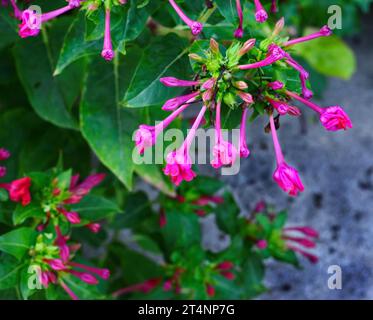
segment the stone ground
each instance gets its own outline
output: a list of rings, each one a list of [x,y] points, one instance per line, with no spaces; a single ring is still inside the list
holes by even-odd
[[[288,208],[290,216],[289,223],[295,225],[308,225],[317,229],[321,236],[316,252],[321,260],[315,266],[303,260],[304,270],[296,270],[289,266],[273,261],[269,262],[266,278],[266,284],[271,290],[260,298],[265,299],[373,299],[373,250],[371,250],[373,234],[373,137],[371,111],[373,107],[373,45],[372,41],[373,25],[372,15],[365,18],[362,38],[349,40],[358,58],[357,72],[349,82],[336,79],[331,79],[321,104],[325,106],[336,104],[343,106],[352,119],[355,128],[346,132],[326,132],[307,109],[306,131],[302,133],[301,122],[287,118],[283,123],[279,134],[286,159],[300,171],[306,190],[302,195],[295,199],[287,197],[272,180],[271,175],[275,165],[271,137],[263,132],[264,122],[257,121],[249,130],[251,155],[246,161],[242,161],[240,175],[223,178],[231,187],[241,207],[247,210],[252,209],[255,203],[262,198],[280,208]],[[327,281],[329,276],[327,270],[330,265],[338,265],[342,268],[343,290],[328,290]]]

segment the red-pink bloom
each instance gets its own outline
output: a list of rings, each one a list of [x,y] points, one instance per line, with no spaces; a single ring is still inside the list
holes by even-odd
[[[176,3],[174,0],[169,0],[170,4],[171,4],[175,11],[179,16],[189,27],[190,28],[193,35],[197,35],[201,32],[203,28],[203,24],[197,21],[191,20],[181,9]]]
[[[223,271],[222,273],[221,271],[221,275],[225,277],[226,279],[230,280],[234,280],[235,278],[235,274],[231,272],[227,271]]]
[[[69,190],[71,194],[71,195],[68,199],[63,202],[67,204],[72,204],[79,203],[84,196],[88,194],[91,190],[93,188],[97,185],[102,182],[106,175],[104,174],[94,174],[89,176],[84,180],[84,181],[79,184],[78,185],[79,175],[76,175],[71,178],[71,181]]]
[[[66,268],[66,267],[61,259],[44,259],[45,262],[49,264],[49,265],[53,270],[58,271],[65,270]]]
[[[267,98],[267,99],[273,107],[277,110],[280,115],[284,115],[288,114],[293,116],[297,116],[301,115],[301,112],[297,107],[289,105],[286,103],[282,101],[272,99],[268,97]]]
[[[254,0],[256,10],[255,17],[256,21],[260,23],[261,23],[265,22],[268,18],[268,14],[267,13],[263,7],[260,1],[261,0]]]
[[[221,126],[221,101],[218,101],[216,107],[215,133],[215,144],[213,148],[213,159],[211,160],[211,164],[215,169],[219,168],[223,166],[228,166],[232,165],[236,160],[238,154],[237,150],[234,145],[227,141],[223,140]]]
[[[7,172],[7,171],[6,167],[2,166],[0,166],[0,178],[5,176]]]
[[[0,161],[2,161],[8,159],[10,156],[11,155],[9,151],[3,148],[0,148]]]
[[[105,24],[104,41],[103,48],[101,54],[102,57],[107,61],[111,61],[114,57],[114,52],[112,48],[111,34],[110,19],[110,9],[106,9],[105,14]]]
[[[217,269],[221,271],[227,271],[233,268],[234,266],[234,264],[230,261],[226,260],[228,261],[224,261],[220,263],[216,266],[216,270]]]
[[[84,226],[87,227],[90,231],[94,233],[98,233],[99,232],[101,228],[101,224],[99,223],[89,223],[86,225]]]
[[[241,5],[241,1],[240,0],[236,0],[236,5],[237,13],[239,20],[239,25],[237,29],[236,29],[234,33],[234,37],[238,38],[242,38],[243,36],[243,13]]]
[[[76,271],[77,270],[67,269],[69,270],[64,270],[69,273],[86,283],[92,285],[96,285],[98,284],[98,280],[92,275],[88,273]]]
[[[318,261],[318,257],[315,255],[300,248],[292,245],[287,245],[288,249],[292,250],[299,253],[309,260],[312,263],[317,263]]]
[[[267,206],[266,202],[262,200],[263,201],[260,201],[255,205],[254,212],[258,213],[260,212],[264,212],[266,210]]]
[[[283,83],[280,81],[276,80],[276,81],[268,83],[267,86],[272,89],[275,90],[279,90],[284,88],[284,83]]]
[[[6,183],[0,184],[0,188],[3,188],[7,190],[11,201],[21,203],[23,207],[24,206],[28,205],[31,201],[30,188],[31,184],[31,180],[29,177],[25,177],[20,179],[15,180],[10,183]]]
[[[161,280],[160,278],[153,278],[140,283],[136,284],[120,289],[116,291],[112,294],[114,297],[122,296],[121,295],[134,292],[141,292],[146,294],[147,293],[151,292],[154,288],[158,286]]]
[[[164,85],[168,87],[183,87],[196,86],[200,84],[200,82],[199,81],[181,80],[174,77],[162,77],[164,78],[160,78],[160,82]]]
[[[280,187],[282,189],[290,195],[295,196],[300,192],[304,192],[304,187],[299,177],[297,170],[291,167],[285,162],[281,148],[278,139],[276,129],[274,122],[273,115],[270,115],[270,124],[273,141],[276,155],[277,167],[273,175],[273,178]]]
[[[58,208],[57,210],[63,215],[64,215],[69,222],[73,224],[78,224],[82,221],[81,220],[78,213],[76,212],[70,212],[63,208]]]
[[[287,95],[301,102],[316,112],[320,115],[320,121],[325,128],[329,131],[345,130],[349,129],[353,127],[352,123],[345,111],[339,106],[331,106],[326,108],[322,108],[316,104],[301,97],[295,93],[290,91],[286,91]]]
[[[206,283],[206,292],[209,297],[214,297],[215,295],[215,289],[211,284],[207,283]]]
[[[246,139],[246,125],[248,109],[246,106],[243,109],[241,122],[240,131],[240,157],[246,158],[250,155],[250,151],[247,146]]]
[[[193,200],[193,204],[200,205],[198,206],[203,206],[207,205],[211,203],[220,204],[224,202],[224,198],[217,196],[201,196],[200,198],[194,201]]]
[[[269,46],[269,48],[268,53],[266,58],[260,61],[253,63],[245,65],[241,65],[237,67],[242,70],[253,69],[264,67],[272,64],[286,57],[286,55],[285,51],[278,46],[274,44],[273,44]]]
[[[272,0],[271,7],[271,11],[272,13],[276,13],[278,12],[277,1],[278,0]]]
[[[167,220],[164,208],[162,208],[160,209],[159,218],[159,224],[160,228],[162,228],[167,224]]]
[[[303,227],[288,227],[284,228],[284,231],[294,231],[299,232],[305,235],[310,237],[317,238],[319,237],[319,233],[314,229],[310,227],[306,227],[307,226]]]
[[[62,235],[62,233],[60,228],[58,225],[54,227],[57,235],[55,242],[55,243],[59,248],[60,252],[60,256],[63,263],[66,263],[69,259],[70,255],[70,251],[69,246],[68,247],[66,240],[69,238],[67,237]]]
[[[174,121],[189,105],[189,104],[184,104],[177,109],[162,121],[155,126],[144,125],[140,125],[138,129],[135,134],[135,143],[138,150],[139,154],[143,154],[146,149],[154,145],[156,141],[158,135]],[[190,103],[195,100],[193,99],[187,101]]]
[[[183,180],[190,181],[194,179],[196,175],[192,169],[192,164],[190,156],[189,151],[197,130],[202,120],[207,108],[203,106],[200,112],[188,134],[185,140],[179,149],[168,154],[166,161],[166,166],[163,171],[166,175],[170,176],[171,180],[174,184],[178,186]]]
[[[296,39],[290,40],[283,45],[288,46],[289,46],[303,42],[312,40],[320,37],[324,37],[332,35],[332,32],[330,28],[326,25],[325,24],[318,32],[302,37]]]

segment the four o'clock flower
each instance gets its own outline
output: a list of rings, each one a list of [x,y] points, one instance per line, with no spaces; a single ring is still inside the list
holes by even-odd
[[[101,54],[102,57],[107,61],[111,61],[114,57],[114,52],[112,48],[111,34],[110,17],[110,8],[106,8],[105,13],[105,22],[104,41],[103,48]]]
[[[71,178],[70,187],[69,186],[70,197],[66,200],[63,202],[66,204],[72,204],[79,203],[84,196],[88,194],[91,190],[93,188],[97,185],[102,182],[106,175],[101,173],[97,174],[94,174],[87,177],[83,182],[79,183],[78,184],[79,176],[80,175],[76,175]]]
[[[194,101],[195,99],[200,93],[198,91],[189,94],[170,99],[163,105],[162,109],[166,111],[173,110],[177,108],[183,104],[188,102],[189,103]]]
[[[278,0],[272,0],[271,7],[271,11],[272,13],[276,13],[278,12],[277,1]]]
[[[0,188],[3,188],[8,191],[9,195],[11,201],[21,203],[23,207],[24,206],[28,205],[31,201],[30,188],[31,184],[31,180],[29,177],[25,177],[13,181],[10,183],[2,183],[0,184]]]
[[[242,116],[240,130],[240,157],[246,158],[250,155],[250,151],[247,146],[246,141],[246,123],[247,119],[248,107],[246,106],[243,107]]]
[[[236,5],[237,13],[239,20],[239,25],[237,29],[236,29],[234,33],[234,37],[238,38],[242,38],[243,36],[243,13],[241,4],[241,0],[236,0]]]
[[[170,5],[171,4],[175,11],[184,22],[185,23],[189,26],[193,35],[197,35],[201,32],[203,28],[203,24],[197,21],[191,20],[181,9],[176,3],[174,0],[169,0]]]
[[[183,87],[196,86],[200,84],[200,82],[198,81],[183,80],[175,78],[176,77],[162,77],[164,78],[160,78],[160,82],[164,85],[168,87]]]
[[[161,132],[171,124],[171,122],[175,120],[190,104],[184,104],[177,109],[171,114],[161,122],[155,126],[141,125],[139,127],[135,134],[135,141],[139,154],[143,154],[146,149],[154,145],[159,134]],[[190,103],[194,101],[194,98],[191,99],[186,102]]]
[[[285,162],[283,154],[278,139],[275,125],[272,113],[270,116],[270,124],[271,130],[274,146],[276,157],[277,164],[277,168],[274,173],[273,178],[278,185],[286,192],[292,196],[296,196],[300,192],[304,191],[304,187],[299,177],[297,170],[291,167]]]
[[[13,8],[14,12],[14,17],[17,19],[21,20],[22,18],[22,12],[18,7],[15,1],[16,0],[10,0],[10,2]]]
[[[316,104],[301,97],[295,93],[287,90],[286,92],[288,96],[289,96],[296,100],[301,102],[319,114],[320,118],[320,121],[325,128],[329,131],[346,130],[352,128],[352,123],[345,111],[339,106],[331,106],[326,108],[322,108]]]
[[[237,157],[238,153],[234,145],[227,141],[223,140],[221,126],[221,100],[217,101],[216,109],[215,132],[215,144],[213,148],[213,158],[211,162],[212,166],[217,169],[223,166],[228,166],[233,165]]]
[[[279,90],[284,88],[284,83],[283,83],[280,81],[276,80],[276,81],[268,83],[267,86],[273,90]]]
[[[66,263],[69,259],[70,255],[70,251],[69,246],[68,247],[66,240],[69,238],[67,237],[62,235],[62,233],[60,228],[57,224],[57,226],[55,226],[56,235],[57,235],[55,242],[55,243],[59,248],[60,252],[60,256],[63,263]]]
[[[177,186],[184,180],[189,181],[193,180],[197,176],[192,169],[192,165],[191,158],[189,154],[189,150],[196,134],[196,130],[197,130],[203,118],[207,108],[206,106],[203,106],[196,119],[185,140],[179,149],[168,154],[166,161],[166,166],[163,171],[166,175],[170,176],[172,182]]]
[[[332,33],[331,29],[327,26],[325,25],[317,32],[306,36],[291,40],[287,41],[284,45],[285,46],[291,46],[299,43],[308,41],[319,38],[320,37],[326,37],[332,35]]]
[[[254,0],[256,10],[255,17],[256,21],[260,23],[261,23],[265,22],[268,18],[268,14],[267,13],[263,7],[260,1],[261,0]]]

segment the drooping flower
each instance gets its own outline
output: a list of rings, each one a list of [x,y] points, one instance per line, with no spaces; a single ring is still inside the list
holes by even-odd
[[[283,154],[278,139],[275,125],[273,115],[270,115],[270,124],[272,136],[273,140],[277,163],[277,167],[273,175],[274,180],[280,187],[282,189],[290,195],[295,196],[300,192],[304,192],[304,187],[299,177],[297,170],[291,167],[285,162]]]
[[[247,146],[246,139],[246,126],[248,109],[245,105],[242,112],[242,116],[240,130],[240,156],[244,158],[246,158],[250,155],[250,151]]]
[[[28,205],[31,201],[30,187],[31,185],[31,178],[27,177],[25,177],[13,181],[10,183],[4,183],[0,184],[0,188],[3,188],[8,191],[9,195],[11,201],[21,203],[23,207],[24,206]]]
[[[271,12],[273,13],[277,13],[278,11],[277,0],[272,0],[271,7]]]
[[[209,297],[214,297],[215,295],[215,289],[213,285],[209,283],[206,283],[205,288],[206,286],[206,292]]]
[[[201,32],[203,28],[203,24],[197,21],[195,21],[189,18],[181,9],[176,3],[174,0],[169,0],[170,5],[171,4],[175,11],[179,16],[189,27],[190,28],[193,35],[197,35]]]
[[[192,165],[191,158],[189,154],[189,150],[196,133],[196,131],[200,124],[207,108],[203,106],[200,112],[188,134],[185,140],[179,149],[172,152],[167,156],[166,161],[166,166],[163,171],[166,175],[170,176],[172,182],[177,186],[184,180],[189,181],[193,180],[197,176],[192,169]]]
[[[119,289],[113,293],[112,294],[113,297],[117,297],[127,293],[140,292],[145,294],[150,292],[160,284],[161,280],[161,278],[152,278],[143,282],[136,284],[131,285],[127,287]]]
[[[221,102],[220,99],[217,103],[216,108],[215,132],[215,144],[213,148],[213,159],[211,160],[211,164],[215,169],[219,168],[223,166],[228,166],[233,165],[236,160],[238,154],[237,150],[234,145],[229,142],[224,140],[222,135],[221,124]]]
[[[104,41],[103,48],[101,52],[101,56],[107,61],[111,61],[114,57],[115,54],[112,47],[111,34],[110,15],[110,9],[106,7],[105,14],[105,22]]]
[[[164,85],[168,87],[186,87],[199,85],[200,83],[199,81],[195,81],[185,80],[178,79],[174,77],[162,77],[164,78],[160,78],[160,82]]]
[[[284,115],[288,114],[293,116],[297,116],[301,115],[301,112],[297,107],[289,105],[286,103],[282,101],[272,99],[268,97],[267,96],[267,101],[269,101],[272,106],[277,110],[280,115]]]
[[[345,130],[349,129],[353,127],[352,123],[345,111],[339,106],[331,106],[326,108],[322,108],[316,104],[301,97],[295,93],[287,90],[286,94],[296,100],[301,102],[319,114],[320,118],[320,121],[325,128],[329,131]]]
[[[255,8],[256,9],[255,18],[257,22],[261,23],[265,22],[268,18],[268,14],[267,13],[263,7],[260,1],[261,0],[254,0]]]
[[[79,175],[76,175],[72,177],[70,185],[69,192],[71,193],[70,197],[66,200],[63,202],[66,204],[74,204],[80,202],[82,198],[88,194],[91,190],[93,188],[97,185],[100,184],[105,177],[107,175],[103,174],[93,174],[85,179],[84,181],[79,184],[78,185]]]
[[[238,38],[242,38],[243,36],[243,13],[242,9],[241,2],[240,0],[236,0],[236,5],[237,13],[239,20],[239,25],[237,29],[236,29],[234,33],[234,37]]]
[[[251,64],[243,65],[238,66],[239,69],[243,70],[254,69],[264,67],[272,64],[286,57],[286,53],[283,49],[278,46],[274,44],[273,44],[269,46],[269,48],[268,53],[266,58],[260,61]]]

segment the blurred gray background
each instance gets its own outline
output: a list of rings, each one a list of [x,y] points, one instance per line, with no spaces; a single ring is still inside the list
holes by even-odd
[[[275,164],[271,136],[263,132],[264,119],[255,122],[249,129],[249,147],[252,153],[249,159],[241,161],[241,170],[239,175],[222,177],[231,187],[241,208],[247,211],[253,209],[256,202],[262,199],[276,205],[278,209],[288,208],[290,225],[312,226],[320,232],[321,237],[316,252],[320,259],[319,264],[313,265],[306,260],[301,260],[305,270],[297,270],[290,266],[273,261],[269,261],[266,277],[266,284],[271,290],[260,299],[373,299],[373,218],[373,122],[371,114],[373,106],[373,15],[364,17],[362,34],[358,37],[347,40],[357,55],[358,64],[357,71],[350,81],[330,79],[323,101],[319,101],[322,106],[341,105],[349,115],[355,128],[345,132],[327,132],[319,123],[313,112],[304,107],[303,119],[299,120],[288,117],[282,119],[279,136],[287,162],[298,169],[307,190],[297,198],[288,198],[272,180],[272,174]],[[327,285],[328,275],[327,270],[330,265],[339,265],[342,269],[343,290],[330,290]]]

